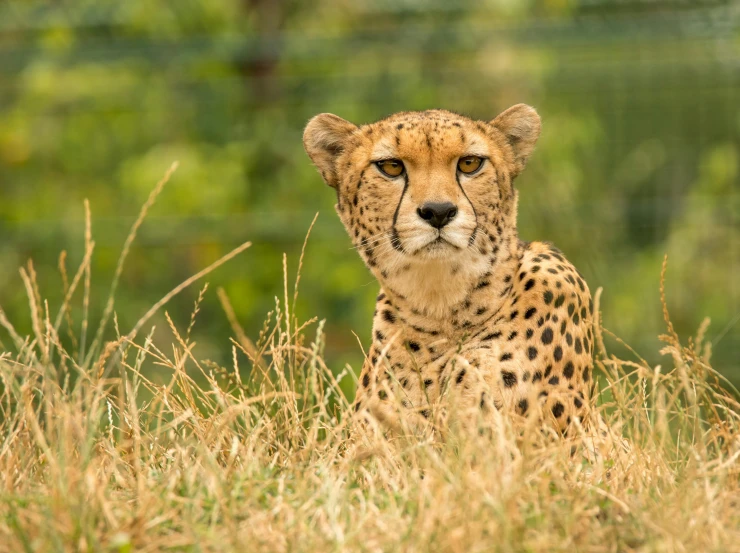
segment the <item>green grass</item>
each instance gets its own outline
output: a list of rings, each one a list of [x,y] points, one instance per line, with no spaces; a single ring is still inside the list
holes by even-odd
[[[222,345],[233,352],[233,365],[224,368],[199,359],[190,334],[207,287],[202,288],[191,319],[180,326],[167,316],[172,340],[154,340],[147,323],[176,293],[247,247],[247,243],[172,291],[130,330],[119,329],[115,317],[115,290],[130,244],[166,179],[153,192],[125,245],[100,327],[73,333],[72,300],[81,295],[82,314],[89,312],[89,261],[95,245],[87,228],[87,254],[74,276],[62,275],[67,297],[56,313],[40,298],[32,264],[21,271],[33,319],[33,333],[21,336],[0,309],[0,515],[0,551],[266,551],[520,551],[524,552],[585,551],[727,552],[740,550],[740,409],[735,392],[727,392],[709,363],[710,351],[703,338],[706,325],[682,346],[665,311],[664,366],[652,367],[638,357],[624,361],[606,353],[601,326],[596,325],[599,349],[596,363],[602,391],[591,422],[605,421],[606,435],[595,440],[586,432],[563,440],[531,424],[521,429],[500,415],[479,423],[478,433],[455,430],[400,433],[391,438],[352,429],[352,410],[340,387],[342,379],[355,378],[348,368],[336,375],[323,363],[323,323],[298,321],[293,312],[299,279],[289,288],[287,270],[282,293],[259,336],[250,340],[240,328],[224,293],[218,293],[235,334]],[[151,380],[152,366],[168,374],[164,385]],[[103,342],[112,325],[116,339]]]

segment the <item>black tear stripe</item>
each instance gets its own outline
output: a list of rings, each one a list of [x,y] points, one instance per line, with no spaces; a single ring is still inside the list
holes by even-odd
[[[394,249],[401,252],[404,252],[396,227],[397,220],[401,205],[404,198],[407,190],[409,186],[409,182],[408,173],[404,173],[404,185],[400,200],[399,201],[393,216],[391,234],[391,243]]]
[[[477,213],[474,204],[470,200],[462,186],[460,182],[459,176],[456,171],[455,177],[459,188],[463,195],[470,205],[473,212],[476,225],[473,231],[469,240],[469,247],[473,246],[476,236],[477,238],[478,222]]]

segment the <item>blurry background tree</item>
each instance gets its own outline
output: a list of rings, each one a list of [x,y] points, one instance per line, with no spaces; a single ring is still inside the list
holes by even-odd
[[[28,306],[16,268],[32,257],[40,274],[42,293],[58,305],[62,289],[55,267],[60,250],[68,249],[70,267],[81,261],[83,249],[83,198],[90,198],[96,247],[92,282],[98,318],[123,240],[148,192],[174,159],[181,166],[142,229],[123,276],[117,303],[120,328],[126,329],[167,290],[247,238],[256,245],[210,277],[211,289],[223,285],[248,333],[254,336],[282,290],[282,252],[287,252],[292,273],[310,220],[320,211],[303,272],[299,315],[327,318],[327,354],[336,371],[348,362],[359,369],[360,353],[352,329],[367,343],[377,285],[360,262],[333,211],[334,193],[324,186],[302,150],[301,131],[308,117],[326,110],[361,124],[397,111],[443,107],[487,120],[518,101],[536,105],[544,120],[543,136],[528,169],[519,180],[522,238],[553,240],[585,274],[593,290],[603,285],[604,325],[641,352],[655,352],[662,327],[658,285],[663,254],[670,255],[667,291],[673,321],[681,334],[693,333],[704,316],[711,316],[715,366],[740,383],[740,5],[732,0],[184,0],[97,0],[53,1],[7,0],[0,5],[0,304],[22,330],[30,329]],[[228,364],[230,330],[213,293],[208,294],[195,329],[201,355]],[[187,323],[197,288],[176,299],[167,309],[181,325]]]

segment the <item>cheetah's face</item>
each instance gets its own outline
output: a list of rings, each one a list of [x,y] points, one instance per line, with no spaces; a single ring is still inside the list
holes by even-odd
[[[304,132],[304,146],[326,182],[337,190],[337,210],[355,245],[371,269],[382,279],[398,267],[450,264],[465,264],[487,254],[480,244],[490,245],[505,225],[515,225],[513,212],[516,199],[510,181],[522,170],[539,134],[540,120],[534,108],[517,104],[490,122],[474,121],[463,116],[441,110],[399,113],[375,123],[358,127],[334,115],[322,114],[311,119]]]

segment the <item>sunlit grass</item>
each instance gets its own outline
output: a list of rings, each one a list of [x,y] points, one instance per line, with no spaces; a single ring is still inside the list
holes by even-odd
[[[84,314],[89,311],[89,264],[95,245],[88,229],[84,260],[73,276],[62,273],[66,299],[56,312],[40,297],[32,264],[21,270],[32,316],[33,333],[21,336],[0,309],[0,479],[0,551],[543,551],[731,551],[740,549],[740,404],[709,365],[710,349],[704,338],[706,324],[683,346],[665,310],[664,365],[654,368],[636,354],[628,361],[607,354],[600,325],[595,325],[599,350],[596,363],[602,389],[591,428],[601,427],[596,446],[588,431],[564,440],[531,425],[521,430],[502,417],[480,422],[479,432],[418,433],[388,438],[352,429],[352,410],[340,387],[340,380],[355,377],[351,370],[333,371],[323,362],[323,322],[298,320],[294,312],[299,278],[290,286],[286,261],[281,295],[258,337],[247,337],[222,290],[217,293],[235,335],[223,337],[223,347],[232,350],[232,365],[223,367],[199,359],[191,334],[201,302],[214,300],[203,286],[189,321],[174,321],[166,315],[172,339],[156,344],[146,324],[177,293],[249,246],[243,245],[176,288],[129,329],[119,329],[114,314],[116,284],[135,233],[166,181],[165,177],[142,210],[123,251],[103,320],[89,341],[88,324],[72,321],[71,302],[80,295]],[[152,381],[146,368],[155,365],[170,376],[165,385]],[[104,343],[108,323],[112,322],[116,339]]]

